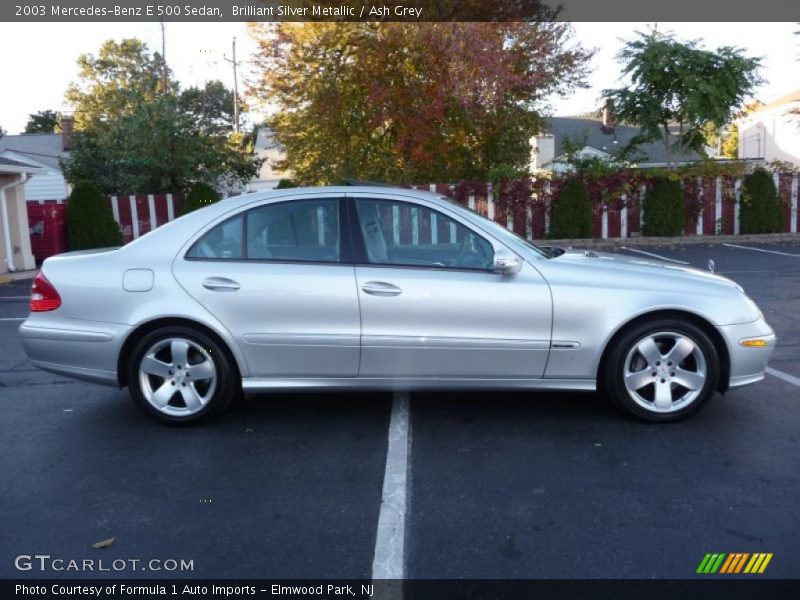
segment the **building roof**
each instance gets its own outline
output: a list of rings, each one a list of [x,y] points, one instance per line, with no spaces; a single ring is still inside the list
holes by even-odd
[[[40,168],[34,165],[0,156],[0,173],[34,173],[40,170]]]
[[[57,133],[52,134],[32,134],[6,135],[0,138],[0,151],[9,150],[44,164],[53,169],[60,170],[59,160],[69,158],[69,152],[63,150],[62,134]]]
[[[613,129],[607,130],[603,128],[602,120],[592,116],[554,117],[548,119],[548,132],[554,136],[555,154],[556,158],[563,156],[566,152],[567,142],[577,145],[579,149],[588,146],[612,156],[618,155],[641,130],[637,127],[621,124],[616,124]],[[630,157],[639,164],[660,163],[667,163],[669,158],[662,142],[650,142],[639,145]],[[697,161],[702,157],[695,152],[690,151],[679,155],[673,154],[671,158],[673,162]]]

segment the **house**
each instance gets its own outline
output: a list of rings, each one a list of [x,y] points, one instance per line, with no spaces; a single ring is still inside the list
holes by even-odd
[[[740,159],[760,159],[766,162],[779,161],[789,162],[800,167],[800,89],[772,102],[761,106],[738,120],[739,139],[738,150]]]
[[[615,122],[613,102],[608,98],[600,116],[592,115],[553,117],[548,119],[545,132],[531,139],[532,152],[531,169],[534,172],[542,170],[560,172],[570,169],[566,159],[569,152],[574,152],[577,157],[585,159],[595,157],[605,160],[619,158],[643,168],[666,166],[671,162],[679,164],[698,160],[702,157],[693,151],[678,154],[673,150],[670,157],[662,141],[650,142],[639,145],[629,156],[623,158],[622,153],[634,137],[640,133],[640,128]],[[672,130],[673,141],[677,138]]]
[[[48,200],[63,200],[68,196],[69,188],[62,171],[60,161],[68,158],[73,129],[73,117],[63,117],[61,124],[62,133],[6,135],[0,138],[0,157],[34,166],[41,170],[25,187],[26,201]]]
[[[273,131],[267,127],[263,127],[258,130],[254,151],[258,158],[264,159],[257,177],[246,184],[246,192],[251,192],[263,190],[274,189],[282,178],[287,176],[274,168],[274,163],[285,158],[285,154],[283,149],[275,139]]]
[[[42,169],[32,164],[0,156],[0,273],[34,269],[35,263],[31,250],[26,198],[26,187],[32,176],[41,174]]]

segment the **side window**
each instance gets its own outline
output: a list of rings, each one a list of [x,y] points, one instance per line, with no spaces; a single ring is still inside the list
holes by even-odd
[[[487,270],[492,270],[494,254],[492,245],[483,238],[449,217],[435,210],[405,202],[389,200],[356,199],[356,209],[369,263],[409,266]]]
[[[187,254],[187,258],[202,259],[241,259],[243,255],[243,215],[238,215],[212,228],[190,248]]]
[[[248,211],[246,227],[246,255],[247,259],[304,261],[315,262],[336,262],[340,260],[339,200],[335,199],[315,199],[280,202],[266,205]]]

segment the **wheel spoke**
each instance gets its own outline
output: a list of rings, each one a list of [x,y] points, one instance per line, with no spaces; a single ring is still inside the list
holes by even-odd
[[[647,385],[653,383],[654,379],[649,368],[644,370],[635,372],[629,372],[625,374],[626,387],[630,390],[638,390]]]
[[[191,365],[189,372],[193,381],[212,379],[215,375],[215,369],[212,362],[207,359],[197,365]]]
[[[168,378],[171,367],[172,366],[156,358],[152,355],[146,355],[141,363],[141,370],[148,374],[163,378]]]
[[[667,382],[656,381],[655,386],[655,394],[654,403],[656,408],[663,410],[671,408],[672,404],[672,397],[671,384]]]
[[[161,409],[167,406],[167,405],[172,398],[176,390],[176,389],[170,382],[166,381],[151,395],[150,402],[157,407]]]
[[[637,347],[637,349],[651,367],[656,364],[655,363],[663,358],[653,338],[649,337],[640,342]]]
[[[170,348],[171,348],[172,360],[174,365],[180,365],[184,368],[187,363],[189,346],[187,342],[182,340],[172,340]]]
[[[692,391],[701,389],[705,381],[705,377],[702,373],[689,371],[678,368],[675,369],[675,374],[672,378],[672,381]]]
[[[691,340],[685,337],[680,337],[676,340],[675,344],[665,357],[666,361],[671,361],[676,366],[679,364],[695,350],[696,346]]]
[[[187,409],[193,412],[202,408],[204,403],[192,384],[187,384],[179,388]]]

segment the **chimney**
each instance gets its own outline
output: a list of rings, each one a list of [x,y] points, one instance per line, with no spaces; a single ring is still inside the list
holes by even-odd
[[[74,117],[72,116],[62,115],[60,127],[61,125],[62,146],[63,150],[69,150],[72,145],[72,140],[74,128]]]
[[[614,108],[614,102],[612,98],[606,97],[604,103],[602,114],[602,128],[604,133],[609,134],[614,132],[615,123]]]

